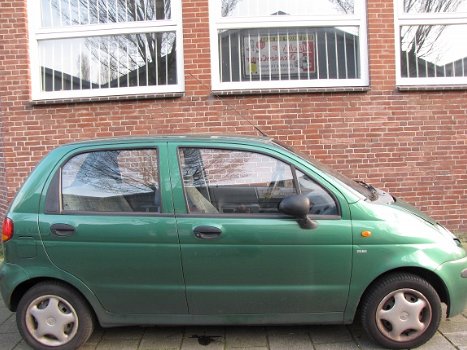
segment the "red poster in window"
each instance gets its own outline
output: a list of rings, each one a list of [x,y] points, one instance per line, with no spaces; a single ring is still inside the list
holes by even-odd
[[[274,76],[289,75],[296,76],[307,75],[316,71],[315,58],[315,33],[303,33],[258,34],[247,34],[243,36],[243,68],[244,74],[254,78],[260,78],[260,76]]]

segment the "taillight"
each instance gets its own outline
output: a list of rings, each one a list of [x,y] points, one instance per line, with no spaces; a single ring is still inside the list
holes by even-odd
[[[2,241],[5,242],[9,240],[13,237],[14,231],[14,225],[13,221],[9,218],[8,217],[4,219],[2,227]]]

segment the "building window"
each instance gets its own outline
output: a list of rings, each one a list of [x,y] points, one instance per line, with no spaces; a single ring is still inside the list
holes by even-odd
[[[396,8],[396,37],[398,80],[398,85],[420,85],[467,84],[467,46],[464,41],[467,34],[467,0],[395,0]]]
[[[368,86],[368,64],[367,53],[365,0],[328,0],[308,1],[292,0],[286,1],[262,0],[210,0],[210,17],[213,90],[302,88],[360,86]]]
[[[33,81],[33,99],[63,98],[158,93],[171,93],[183,91],[181,4],[180,0],[45,0],[37,1],[29,0],[30,15],[32,83]]]

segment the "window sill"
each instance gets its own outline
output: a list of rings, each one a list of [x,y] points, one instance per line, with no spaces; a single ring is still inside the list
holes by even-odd
[[[355,86],[357,87],[349,86],[344,87],[333,87],[299,88],[284,88],[262,89],[243,89],[227,90],[229,89],[221,90],[212,90],[213,95],[219,96],[240,95],[252,95],[275,94],[280,94],[321,93],[349,92],[366,92],[370,90],[370,86]]]
[[[397,89],[402,92],[409,91],[407,92],[414,91],[450,91],[467,90],[467,84],[451,85],[445,85],[439,84],[441,85],[401,85],[397,86]]]
[[[35,100],[31,101],[31,105],[35,106],[55,104],[83,103],[92,102],[124,101],[132,100],[155,99],[177,98],[185,96],[183,92],[178,92],[172,93],[156,93],[146,94],[124,95],[104,96],[82,97],[57,98],[53,99],[47,99]]]

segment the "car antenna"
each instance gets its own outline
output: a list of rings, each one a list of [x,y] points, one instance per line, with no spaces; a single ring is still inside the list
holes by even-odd
[[[237,109],[232,109],[228,108],[231,106],[227,105],[226,104],[226,108],[231,110],[235,112],[240,119],[247,123],[251,126],[260,134],[264,137],[269,137],[266,133],[261,130],[258,126],[254,124],[243,116]],[[204,87],[209,90],[211,88],[208,86],[202,81],[191,73],[188,74],[193,78],[198,81],[198,83]],[[214,98],[220,101],[220,99],[217,95],[211,94]]]

